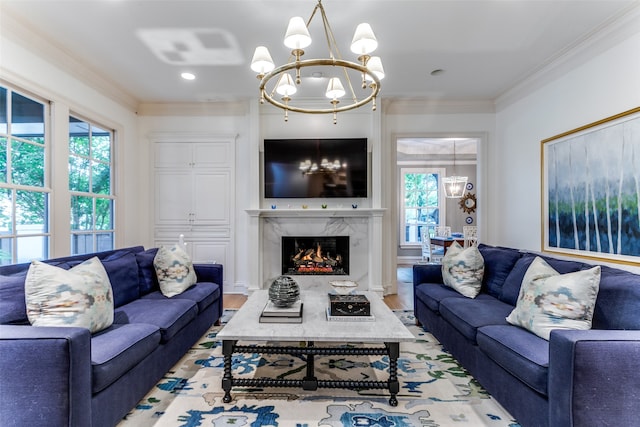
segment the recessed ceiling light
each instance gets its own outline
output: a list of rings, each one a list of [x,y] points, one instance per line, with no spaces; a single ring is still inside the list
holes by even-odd
[[[182,74],[181,72],[181,77],[186,80],[195,80],[196,76],[192,73],[188,72],[183,72]]]
[[[444,70],[442,69],[435,69],[429,74],[432,76],[438,76],[444,73]]]

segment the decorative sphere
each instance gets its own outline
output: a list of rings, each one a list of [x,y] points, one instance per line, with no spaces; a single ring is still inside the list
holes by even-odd
[[[278,277],[273,281],[268,290],[269,298],[277,307],[289,307],[299,299],[300,291],[298,283],[294,279],[289,276],[283,276]]]

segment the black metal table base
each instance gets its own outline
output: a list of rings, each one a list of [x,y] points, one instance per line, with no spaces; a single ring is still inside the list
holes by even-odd
[[[355,390],[362,389],[388,389],[390,393],[389,405],[397,406],[398,402],[396,397],[399,391],[399,383],[397,375],[397,360],[399,356],[399,343],[395,342],[384,343],[384,347],[367,347],[355,348],[333,347],[315,347],[314,342],[307,342],[304,347],[280,346],[252,346],[238,345],[236,340],[223,340],[224,372],[222,383],[222,387],[225,393],[223,402],[228,403],[232,400],[231,395],[231,390],[233,386],[256,387],[300,387],[304,390],[311,391],[321,388],[342,388]],[[315,355],[389,355],[389,377],[387,381],[339,380],[320,380],[315,377]],[[306,374],[302,380],[266,378],[241,379],[232,377],[232,357],[234,353],[246,353],[306,355]]]

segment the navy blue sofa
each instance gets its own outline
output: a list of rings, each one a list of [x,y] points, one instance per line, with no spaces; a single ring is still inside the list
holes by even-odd
[[[223,266],[218,264],[194,264],[198,282],[180,295],[168,298],[160,293],[153,263],[157,248],[146,250],[140,246],[104,252],[47,260],[49,264],[68,268],[94,256],[100,258],[110,279],[114,296],[114,322],[112,326],[92,335],[88,329],[73,327],[35,327],[28,324],[23,283],[30,263],[0,266],[0,419],[3,426],[115,426],[213,324],[219,321],[223,308]]]
[[[537,254],[481,244],[479,248],[485,262],[482,291],[475,299],[466,298],[443,284],[441,265],[413,265],[414,309],[417,322],[434,335],[443,345],[516,419],[524,427],[552,427],[635,426],[640,424],[640,275],[602,265],[600,286],[591,330],[552,330],[549,342],[522,328],[509,324],[505,319],[515,306],[524,274]],[[542,256],[560,274],[591,268],[593,264]]]

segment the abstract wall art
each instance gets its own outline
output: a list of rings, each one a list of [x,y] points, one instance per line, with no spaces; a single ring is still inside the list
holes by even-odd
[[[636,264],[640,263],[640,107],[638,107],[541,141],[542,213],[542,251],[602,259],[616,262]]]

